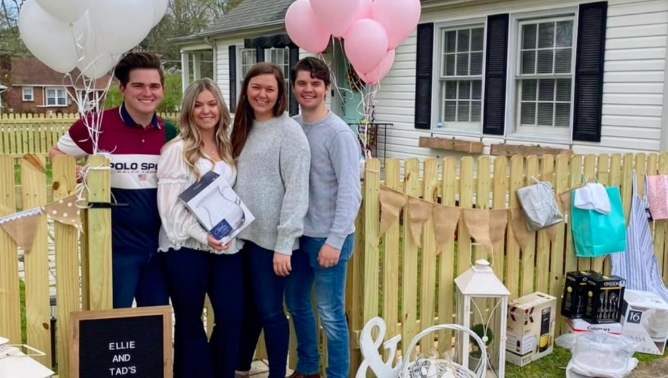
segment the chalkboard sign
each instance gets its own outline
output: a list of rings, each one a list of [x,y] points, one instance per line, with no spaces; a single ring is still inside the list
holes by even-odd
[[[159,306],[157,307],[148,307],[94,311],[73,312],[71,316],[70,363],[70,378],[136,377],[147,378],[172,378],[172,315],[171,306]]]

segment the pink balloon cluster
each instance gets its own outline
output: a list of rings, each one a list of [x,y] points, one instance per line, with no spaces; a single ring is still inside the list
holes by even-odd
[[[343,39],[345,54],[360,78],[368,84],[375,84],[388,74],[394,62],[395,50],[412,32],[418,24],[421,13],[420,0],[296,0],[286,12],[285,25],[287,32],[293,42],[303,49],[315,54],[321,54],[328,46],[331,36]]]

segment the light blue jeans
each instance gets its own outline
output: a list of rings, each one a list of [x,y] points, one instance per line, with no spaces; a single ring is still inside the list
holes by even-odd
[[[321,322],[327,337],[328,366],[326,371],[328,378],[348,378],[350,366],[349,343],[349,333],[345,311],[345,293],[347,264],[352,254],[355,235],[351,234],[346,239],[342,248],[338,264],[330,268],[322,268],[318,262],[318,254],[326,239],[320,238],[302,237],[300,241],[300,249],[293,253],[291,261],[292,269],[286,284],[285,296],[287,308],[293,320],[298,343],[297,351],[298,359],[296,371],[301,374],[309,375],[319,373],[319,359],[316,323],[311,301],[311,292],[313,284],[315,284],[317,306]]]

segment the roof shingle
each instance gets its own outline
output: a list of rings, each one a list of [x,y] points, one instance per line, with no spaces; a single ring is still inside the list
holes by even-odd
[[[202,34],[207,34],[244,29],[262,26],[263,24],[282,21],[287,10],[294,0],[245,0],[235,8],[210,25]]]

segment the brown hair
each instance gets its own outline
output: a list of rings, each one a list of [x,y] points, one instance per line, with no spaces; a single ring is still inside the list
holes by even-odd
[[[193,115],[193,110],[195,106],[198,95],[207,90],[211,92],[216,100],[219,111],[219,120],[215,134],[216,149],[222,160],[234,167],[235,162],[232,156],[232,150],[230,140],[228,135],[231,116],[218,86],[210,78],[204,78],[191,83],[184,93],[182,103],[182,108],[179,121],[180,137],[184,142],[183,152],[186,163],[193,171],[198,182],[202,174],[195,164],[198,159],[203,158],[207,158],[201,153],[202,137]],[[212,160],[212,170],[214,167],[214,163]]]
[[[257,76],[267,74],[273,74],[277,81],[278,95],[276,103],[273,109],[273,114],[275,117],[281,115],[286,111],[288,102],[287,97],[287,91],[284,80],[283,70],[273,63],[262,62],[254,65],[245,76],[234,118],[233,129],[231,135],[231,140],[234,159],[238,158],[246,142],[249,133],[252,127],[254,118],[254,111],[249,102],[247,95],[248,87],[251,79]]]
[[[164,77],[161,62],[159,58],[156,54],[148,52],[130,52],[121,59],[116,66],[114,71],[114,75],[119,81],[122,86],[126,86],[130,78],[130,72],[135,69],[154,69],[159,72],[161,84],[164,85]]]
[[[296,81],[297,75],[300,71],[305,71],[309,72],[312,78],[319,79],[323,81],[326,86],[330,86],[331,83],[330,70],[326,63],[322,60],[318,58],[314,57],[305,57],[297,62],[293,68],[291,73],[293,80],[292,85],[294,86]]]

